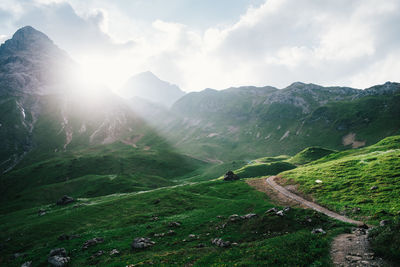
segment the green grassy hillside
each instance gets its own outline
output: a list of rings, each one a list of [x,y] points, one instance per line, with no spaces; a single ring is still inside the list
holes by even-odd
[[[305,149],[298,153],[289,160],[290,163],[297,165],[303,165],[321,158],[334,152],[335,151],[319,147],[310,147]]]
[[[87,266],[93,264],[97,266],[125,266],[131,264],[143,264],[208,266],[287,265],[296,266],[325,266],[330,264],[329,253],[329,243],[333,236],[346,230],[346,226],[327,217],[309,210],[295,209],[288,211],[286,216],[264,215],[265,211],[273,206],[264,194],[255,190],[242,181],[232,182],[212,181],[178,187],[160,189],[141,194],[133,193],[113,195],[103,197],[79,199],[77,208],[72,204],[65,207],[59,207],[52,204],[19,211],[0,216],[0,237],[3,247],[0,258],[0,264],[10,266],[19,266],[26,261],[33,261],[33,266],[46,265],[49,250],[58,247],[65,247],[71,259],[70,266]],[[130,243],[137,237],[149,237],[157,243],[152,247],[144,250],[131,250]],[[221,238],[226,241],[239,243],[229,248],[220,248],[210,242],[214,238]],[[95,237],[103,237],[105,241],[86,250],[81,249],[84,242]],[[259,217],[231,222],[227,218],[233,214],[242,215],[255,212]],[[62,234],[79,235],[76,239],[61,241],[56,238]],[[327,231],[326,235],[311,234],[311,229],[321,227]],[[91,255],[102,249],[105,254],[92,260]],[[26,253],[26,256],[12,260],[12,253]],[[174,230],[176,235],[155,236],[155,234],[166,233],[170,230]],[[47,210],[47,214],[41,216],[37,215],[38,207]],[[169,222],[177,221],[181,223],[180,227],[169,227]],[[112,249],[117,249],[121,254],[114,256],[108,255]],[[190,233],[196,236],[189,237]]]
[[[349,150],[330,154],[318,160],[304,166],[279,174],[286,179],[288,183],[295,183],[300,185],[299,189],[303,192],[312,196],[319,203],[331,209],[349,216],[370,222],[375,223],[382,219],[390,219],[399,214],[400,208],[400,200],[398,197],[400,193],[400,135],[386,138],[374,145],[365,148]],[[318,184],[316,180],[322,181]]]
[[[239,160],[250,160],[261,156],[293,155],[310,146],[318,146],[333,150],[342,150],[354,147],[368,146],[388,136],[400,134],[400,106],[399,83],[389,83],[364,90],[336,87],[322,87],[310,84],[297,83],[287,88],[279,90],[268,87],[264,88],[255,88],[251,87],[235,88],[219,91],[209,89],[201,92],[188,94],[175,103],[172,109],[172,113],[167,114],[157,123],[165,136],[183,152],[205,159],[215,159],[224,161]]]

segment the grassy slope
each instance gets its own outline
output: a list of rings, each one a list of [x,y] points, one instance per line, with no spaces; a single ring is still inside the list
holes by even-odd
[[[50,249],[57,247],[66,247],[72,260],[70,266],[85,266],[95,263],[99,266],[125,266],[129,264],[144,263],[168,264],[182,266],[189,263],[195,266],[233,266],[263,265],[298,266],[325,266],[329,264],[329,242],[333,236],[345,230],[345,225],[309,210],[293,209],[284,217],[262,215],[265,210],[272,207],[265,194],[254,190],[242,181],[232,182],[212,181],[172,188],[166,188],[140,194],[133,193],[79,200],[80,206],[75,208],[70,205],[62,208],[54,205],[41,206],[49,212],[43,216],[36,215],[39,207],[19,211],[0,217],[0,238],[1,242],[10,237],[10,241],[4,243],[4,247],[0,255],[0,265],[17,266],[27,260],[32,260],[34,265],[45,265]],[[132,251],[129,246],[133,239],[142,236],[151,237],[157,243],[154,247],[144,251]],[[232,214],[245,214],[254,212],[262,216],[253,219],[227,224],[225,228],[219,229],[215,228],[227,222],[227,217]],[[238,247],[223,249],[211,244],[210,239],[217,237],[239,243]],[[172,221],[180,221],[183,225],[175,230],[176,236],[152,237],[156,233],[166,232],[170,229],[167,224]],[[84,242],[92,237],[103,237],[106,241],[82,252],[81,247]],[[79,234],[80,238],[67,241],[58,241],[57,236],[64,234]],[[323,227],[329,233],[324,236],[310,234],[310,230],[316,227]],[[11,254],[18,252],[28,253],[26,257],[10,261]],[[96,260],[91,260],[90,255],[102,249],[107,253]],[[121,255],[114,257],[108,255],[109,251],[115,248],[120,251]],[[193,241],[183,242],[191,234],[196,234],[200,238]],[[200,243],[206,244],[204,248],[194,248]],[[159,221],[151,221],[152,216],[159,216]],[[312,222],[307,224],[307,218],[311,218]],[[217,215],[224,216],[221,220]]]
[[[201,167],[206,167],[205,163],[179,154],[165,146],[160,145],[144,152],[140,147],[136,148],[120,143],[110,145],[93,147],[86,149],[54,153],[52,158],[32,163],[23,163],[21,167],[1,177],[1,197],[1,213],[7,212],[17,209],[30,207],[55,201],[65,194],[75,197],[89,197],[105,195],[113,193],[139,191],[152,189],[158,187],[177,184],[172,180],[180,176],[187,175]]]
[[[334,152],[335,151],[319,147],[310,147],[305,149],[298,153],[289,160],[290,163],[297,165],[303,165],[311,162],[321,158]]]
[[[400,209],[400,202],[398,196],[400,193],[400,135],[386,138],[374,145],[361,149],[349,150],[331,154],[321,159],[293,170],[288,171],[281,174],[284,178],[288,179],[288,183],[298,183],[301,191],[314,197],[317,202],[329,208],[356,218],[364,219],[373,223],[379,220],[397,215]],[[373,190],[370,188],[377,185],[378,189]],[[319,184],[315,182],[316,179],[323,181]],[[352,210],[359,207],[361,211]]]

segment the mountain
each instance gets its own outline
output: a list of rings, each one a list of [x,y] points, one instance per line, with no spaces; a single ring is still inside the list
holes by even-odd
[[[194,170],[206,163],[179,154],[143,120],[134,112],[126,101],[105,88],[98,88],[81,82],[77,77],[79,67],[66,53],[61,50],[44,34],[28,26],[20,29],[0,47],[0,67],[1,71],[0,84],[1,99],[0,105],[0,153],[1,212],[40,203],[52,202],[65,193],[78,197],[137,191],[175,184],[173,180]]]
[[[206,89],[200,92],[189,93],[177,101],[171,108],[171,114],[163,115],[173,119],[161,118],[157,125],[170,142],[186,153],[212,161],[222,161],[288,154],[292,155],[309,146],[320,146],[328,148],[341,150],[350,147],[356,148],[371,144],[387,136],[400,133],[400,84],[389,82],[363,90],[345,87],[324,87],[312,84],[306,84],[297,82],[283,89],[279,89],[271,87],[247,87],[231,88],[219,91],[211,89]]]
[[[166,107],[170,107],[175,101],[182,97],[185,93],[177,86],[161,80],[151,72],[148,71],[132,76],[121,89],[120,92],[121,95],[129,99],[136,97],[142,98],[148,101],[160,104]]]

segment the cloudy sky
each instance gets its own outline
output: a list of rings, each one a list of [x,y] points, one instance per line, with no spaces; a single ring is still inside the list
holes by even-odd
[[[400,0],[178,0],[1,0],[0,5],[0,43],[9,38],[19,27],[30,25],[47,34],[60,47],[65,50],[77,61],[82,64],[87,77],[101,81],[112,87],[118,87],[130,76],[136,73],[149,70],[164,80],[177,84],[186,91],[197,91],[208,87],[218,89],[243,85],[270,85],[282,88],[296,81],[326,85],[339,85],[363,88],[388,81],[400,81]]]

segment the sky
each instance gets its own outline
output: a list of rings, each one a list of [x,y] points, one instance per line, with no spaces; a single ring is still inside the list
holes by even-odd
[[[17,29],[26,25],[30,25],[45,33],[61,48],[68,52],[70,56],[82,66],[85,77],[105,84],[116,90],[131,76],[142,71],[151,71],[162,79],[178,85],[185,91],[199,91],[205,88],[223,89],[228,87],[249,85],[262,86],[268,85],[283,88],[297,81],[328,86],[335,85],[365,88],[388,81],[400,81],[400,0],[182,0],[1,0],[0,5],[0,43],[10,38]]]

